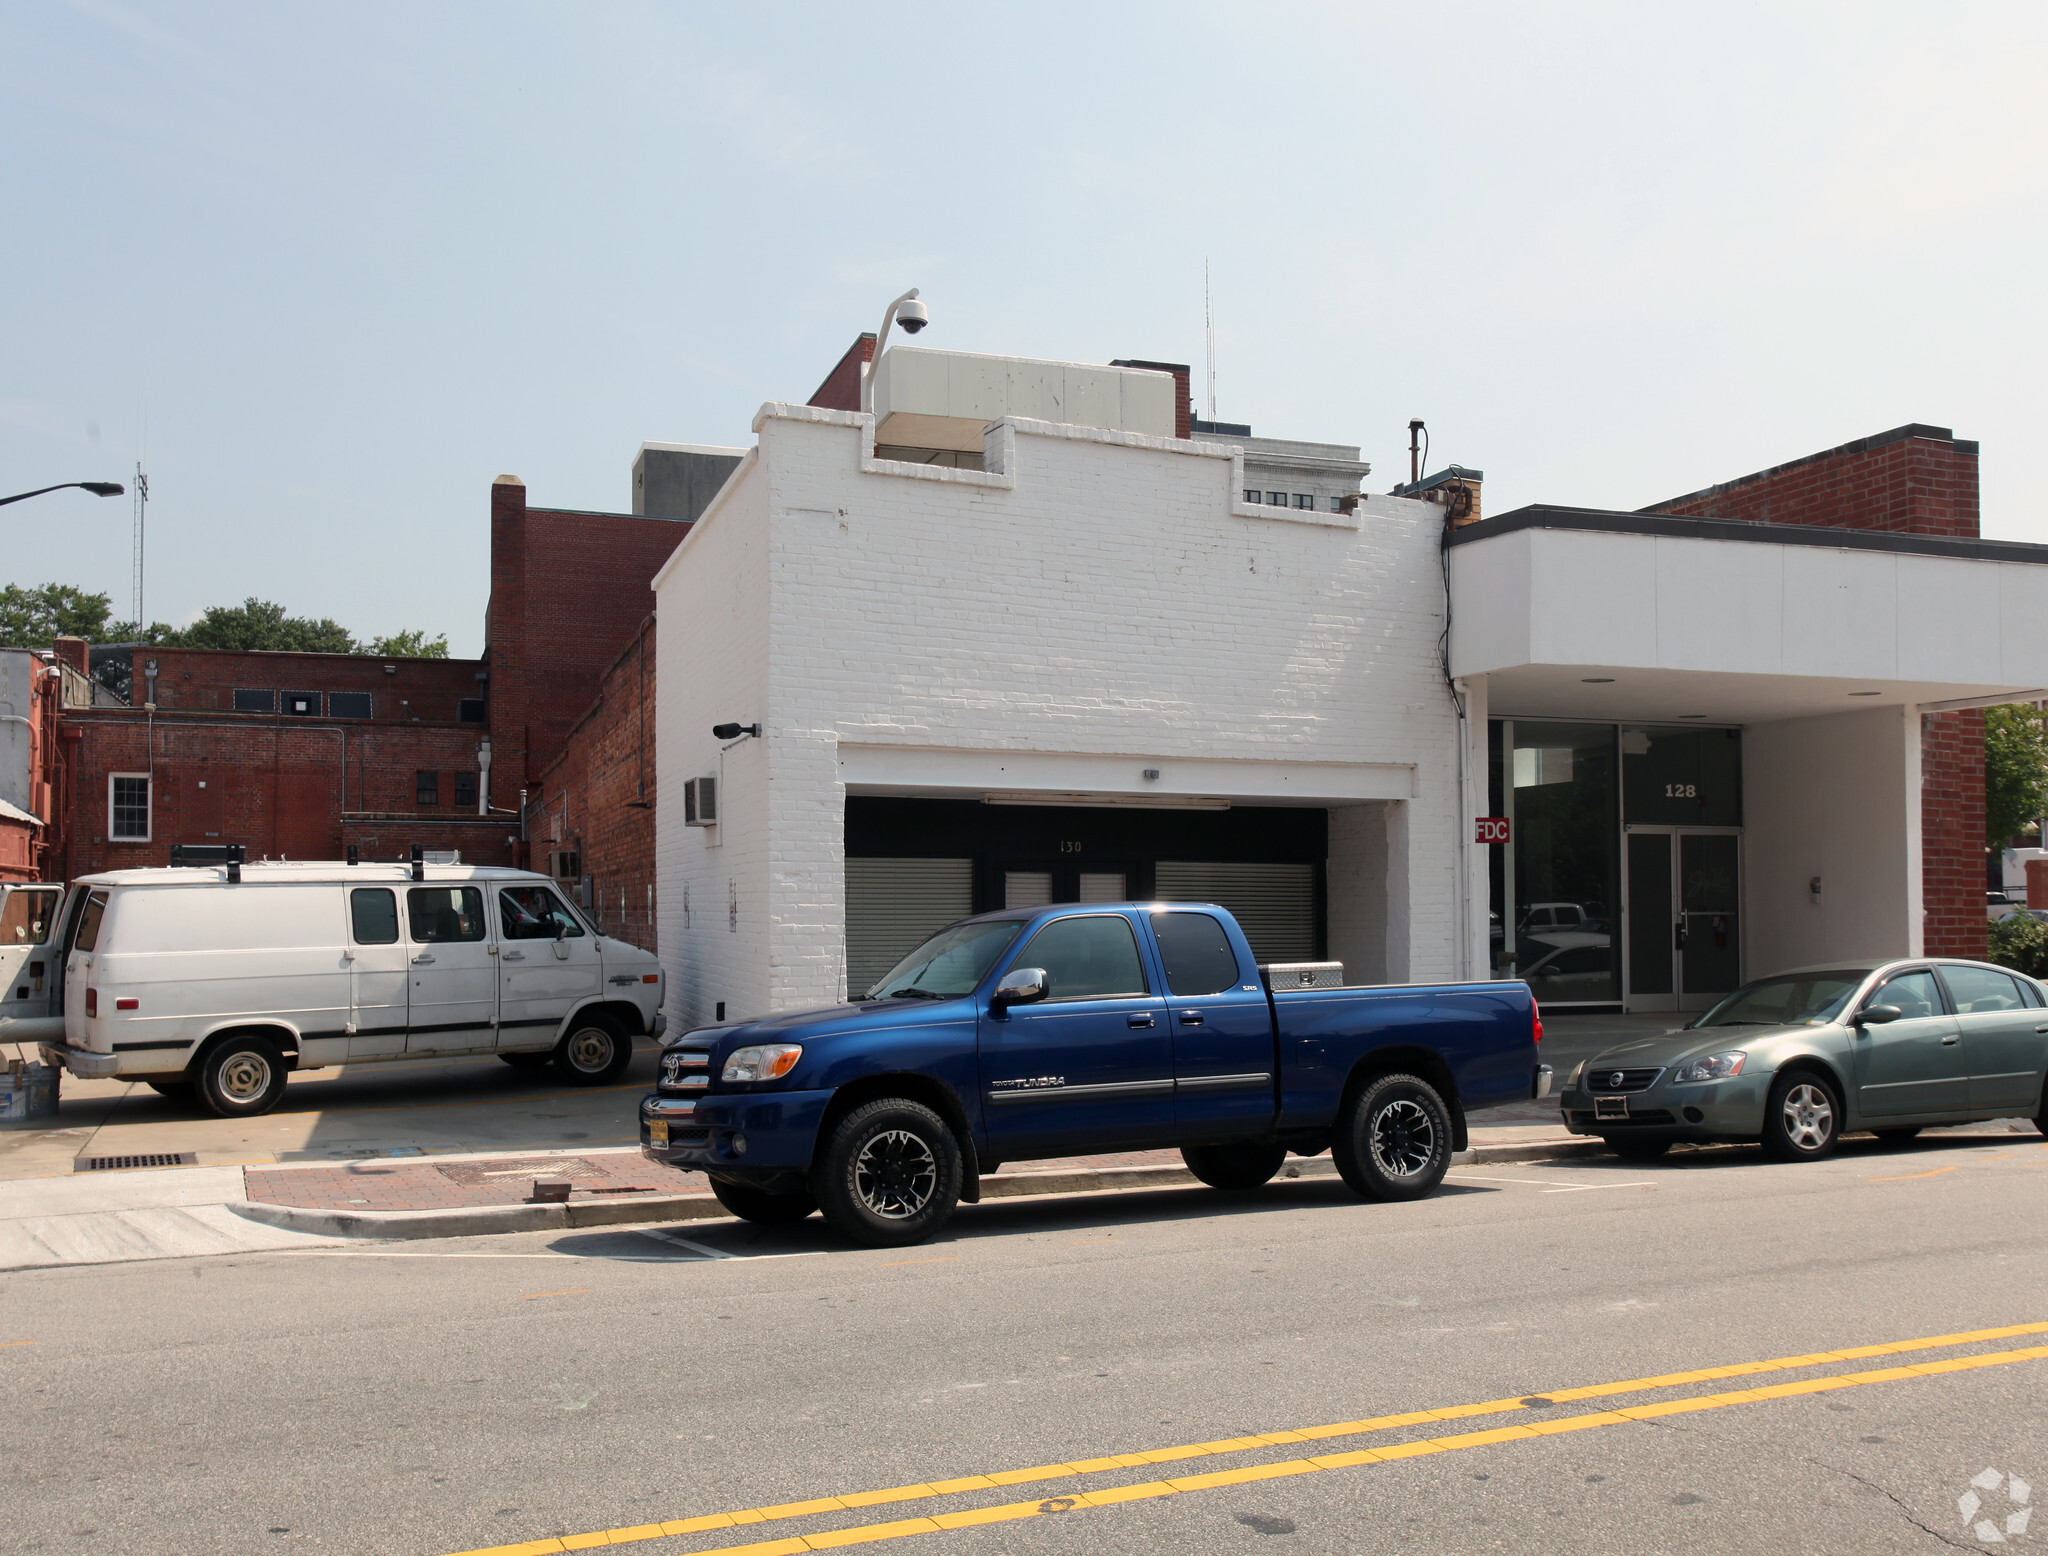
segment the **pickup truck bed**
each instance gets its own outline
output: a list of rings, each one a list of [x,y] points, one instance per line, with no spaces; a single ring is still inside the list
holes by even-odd
[[[858,1002],[685,1032],[663,1052],[658,1089],[641,1104],[642,1152],[658,1162],[707,1173],[725,1206],[747,1219],[789,1222],[818,1210],[856,1241],[889,1246],[929,1237],[996,1163],[1178,1145],[1196,1176],[1220,1188],[1252,1188],[1272,1177],[1287,1156],[1332,1150],[1345,1181],[1364,1197],[1404,1200],[1432,1192],[1464,1138],[1464,1110],[1541,1094],[1540,1023],[1527,985],[1515,982],[1275,988],[1227,910],[1203,904],[1118,904],[987,914],[943,929]]]

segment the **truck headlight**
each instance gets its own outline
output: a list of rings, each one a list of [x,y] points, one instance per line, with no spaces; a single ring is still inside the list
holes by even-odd
[[[753,1082],[777,1079],[790,1073],[799,1061],[803,1050],[800,1044],[779,1043],[741,1047],[729,1055],[721,1072],[723,1082]]]
[[[1690,1062],[1679,1069],[1673,1079],[1675,1083],[1700,1083],[1732,1077],[1741,1073],[1746,1056],[1743,1051],[1732,1051],[1700,1058]]]

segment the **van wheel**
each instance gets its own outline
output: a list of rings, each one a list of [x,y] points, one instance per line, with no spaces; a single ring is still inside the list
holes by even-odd
[[[545,1068],[554,1061],[555,1055],[551,1050],[542,1052],[502,1053],[497,1056],[509,1066],[522,1071],[533,1071]]]
[[[1451,1122],[1447,1108],[1433,1086],[1412,1075],[1390,1074],[1368,1081],[1351,1102],[1332,1141],[1333,1158],[1346,1184],[1362,1198],[1396,1201],[1417,1200],[1434,1191],[1446,1173],[1451,1158]]]
[[[1279,1144],[1246,1142],[1217,1145],[1182,1147],[1180,1153],[1190,1172],[1205,1185],[1221,1190],[1249,1190],[1262,1186],[1272,1178],[1284,1161],[1287,1150]]]
[[[575,1018],[568,1033],[551,1054],[552,1061],[559,1075],[571,1085],[594,1086],[607,1084],[617,1079],[631,1063],[632,1043],[609,1016],[594,1014]]]
[[[196,1082],[199,1097],[211,1111],[224,1118],[259,1116],[273,1109],[283,1094],[287,1073],[282,1053],[274,1042],[261,1037],[230,1037],[213,1048],[199,1064]]]
[[[175,1101],[191,1101],[194,1091],[193,1083],[188,1081],[166,1082],[151,1081],[145,1084],[162,1096]]]
[[[961,1151],[948,1125],[932,1110],[908,1099],[886,1098],[859,1105],[835,1126],[814,1174],[813,1190],[827,1222],[852,1241],[872,1247],[908,1246],[931,1237],[949,1219],[957,1205],[962,1183]]]
[[[818,1207],[814,1197],[808,1190],[791,1193],[773,1193],[754,1187],[735,1184],[713,1179],[711,1183],[712,1191],[722,1206],[740,1219],[763,1225],[793,1224],[809,1217]]]
[[[1780,1161],[1816,1160],[1831,1154],[1838,1142],[1842,1106],[1832,1086],[1819,1074],[1808,1071],[1794,1071],[1778,1075],[1770,1090],[1765,1111],[1762,1145],[1766,1154]]]

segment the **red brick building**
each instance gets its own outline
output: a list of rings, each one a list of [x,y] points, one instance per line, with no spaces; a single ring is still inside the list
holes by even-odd
[[[1973,540],[1980,537],[1978,443],[1956,439],[1950,429],[1910,424],[1640,510],[1645,513],[1904,533]],[[1928,955],[1979,957],[1986,955],[1984,719],[1979,709],[1921,715],[1921,841],[1925,950]]]

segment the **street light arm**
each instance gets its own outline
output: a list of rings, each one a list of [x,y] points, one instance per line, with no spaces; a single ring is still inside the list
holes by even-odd
[[[106,482],[70,482],[56,485],[0,499],[0,505],[6,505],[58,490],[73,488],[83,489],[99,496],[110,496],[121,495],[125,489],[121,484]]]
[[[889,332],[903,303],[917,299],[920,291],[914,287],[888,305],[876,341],[875,355],[863,374],[861,384],[861,410],[865,413],[872,413],[873,381],[883,350],[888,345]]]

